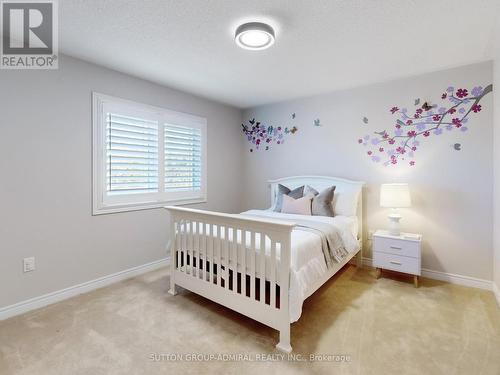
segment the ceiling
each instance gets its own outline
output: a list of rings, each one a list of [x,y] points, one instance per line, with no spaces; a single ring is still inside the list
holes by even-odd
[[[66,0],[59,1],[60,50],[66,54],[174,88],[243,108],[373,83],[491,59],[493,30],[500,8],[499,0],[443,0],[238,0]],[[276,28],[276,44],[266,51],[249,51],[238,48],[233,41],[234,30],[239,24],[250,21],[264,21]]]

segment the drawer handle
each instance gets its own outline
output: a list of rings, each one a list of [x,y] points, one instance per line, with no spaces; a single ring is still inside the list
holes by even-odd
[[[401,247],[394,246],[390,246],[391,249],[399,250],[403,250],[402,249]]]
[[[391,264],[400,265],[402,265],[402,263],[394,261],[390,261]]]

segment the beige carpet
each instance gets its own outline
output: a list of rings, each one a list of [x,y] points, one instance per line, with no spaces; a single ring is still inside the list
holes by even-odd
[[[161,270],[77,297],[0,323],[0,374],[71,374],[172,374],[183,373],[285,374],[307,373],[318,374],[500,374],[500,312],[491,292],[423,279],[419,289],[414,289],[410,278],[389,274],[380,280],[375,279],[373,270],[348,266],[305,302],[301,319],[292,326],[292,344],[295,354],[301,354],[304,361],[280,360],[277,356],[261,357],[279,353],[273,348],[278,338],[277,332],[198,296],[183,290],[175,297],[167,294],[168,270]],[[220,355],[219,360],[186,361],[192,353]],[[310,353],[325,356],[326,361],[308,362]],[[230,355],[247,354],[246,361],[232,361]],[[184,356],[185,361],[174,361],[173,355]],[[345,361],[332,355],[347,356]],[[269,361],[256,362],[259,357]]]

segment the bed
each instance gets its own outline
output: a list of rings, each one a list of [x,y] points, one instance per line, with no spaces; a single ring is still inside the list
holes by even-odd
[[[251,210],[238,214],[229,214],[178,207],[166,207],[170,214],[170,238],[171,270],[169,294],[176,295],[176,285],[185,288],[280,331],[280,339],[276,347],[283,352],[291,352],[290,337],[290,325],[300,318],[303,302],[354,257],[361,267],[362,242],[362,192],[363,182],[323,176],[296,176],[269,181],[272,206],[269,210]],[[273,211],[277,199],[278,183],[293,189],[303,185],[308,185],[319,191],[335,185],[334,203],[339,212],[335,217],[307,216],[308,223],[335,228],[344,245],[345,252],[342,258],[329,262],[322,247],[321,236],[311,231],[300,230],[304,215],[285,214]]]

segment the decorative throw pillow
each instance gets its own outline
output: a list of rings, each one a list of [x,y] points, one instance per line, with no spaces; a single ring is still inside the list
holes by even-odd
[[[311,196],[305,196],[299,199],[295,199],[287,195],[283,195],[282,208],[281,213],[306,215],[311,216]]]
[[[335,193],[334,202],[333,201],[335,215],[348,216],[355,216],[357,213],[358,202],[361,189],[357,188],[353,189],[339,191]]]
[[[306,184],[304,191],[304,196],[308,196],[312,197],[312,216],[325,216],[334,217],[333,201],[334,197],[334,193],[336,186],[330,187],[324,190],[320,193],[313,188]]]
[[[303,196],[311,195],[309,196],[313,197],[319,194],[319,192],[309,185],[305,185],[304,190]]]
[[[275,212],[281,212],[283,199],[283,196],[286,195],[295,199],[298,199],[303,197],[304,186],[301,186],[293,190],[291,190],[285,186],[280,184],[278,184],[278,190],[276,199],[276,203],[274,209]]]

